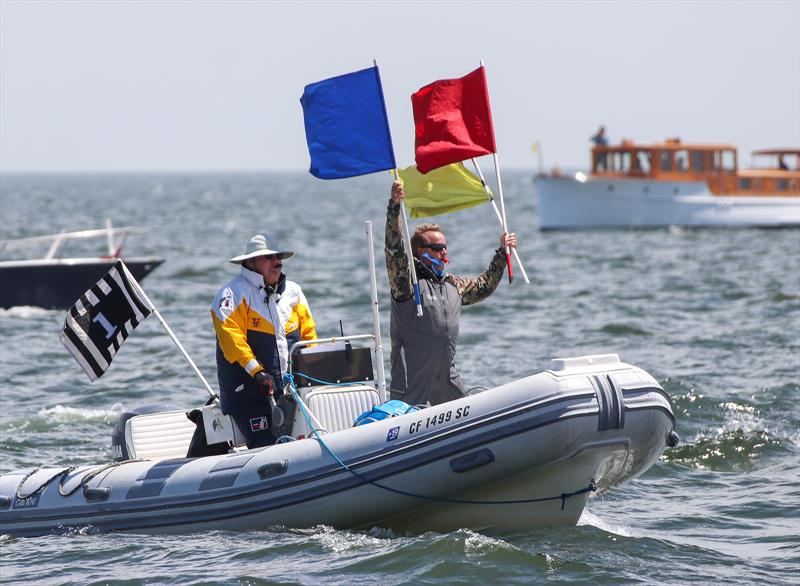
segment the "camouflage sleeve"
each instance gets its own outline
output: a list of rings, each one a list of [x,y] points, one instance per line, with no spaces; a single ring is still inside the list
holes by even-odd
[[[410,278],[408,260],[401,234],[399,213],[401,205],[390,200],[387,209],[387,218],[385,236],[385,254],[391,294],[394,300],[401,302],[408,300],[413,296],[413,292]]]
[[[449,276],[462,298],[462,305],[469,305],[482,301],[492,294],[496,289],[501,280],[505,270],[505,254],[503,250],[498,247],[486,271],[477,277],[460,277],[449,275]]]

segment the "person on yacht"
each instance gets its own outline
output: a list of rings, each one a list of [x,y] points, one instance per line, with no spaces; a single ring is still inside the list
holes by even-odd
[[[272,420],[271,397],[278,398],[283,392],[282,375],[287,371],[288,351],[292,344],[300,340],[316,339],[315,325],[306,297],[298,284],[287,279],[282,271],[283,261],[295,255],[292,251],[282,249],[271,235],[256,234],[247,242],[244,253],[230,259],[231,263],[241,265],[240,273],[218,290],[211,307],[211,315],[216,337],[216,359],[222,412],[231,416],[244,436],[248,448],[274,444],[276,439],[271,432]]]
[[[605,126],[601,125],[598,130],[590,139],[595,146],[596,147],[600,147],[607,146],[609,142],[606,133]],[[595,170],[607,170],[607,153],[599,153],[597,157],[596,166]]]
[[[423,316],[417,316],[408,259],[401,235],[399,220],[400,205],[405,196],[402,182],[396,181],[392,186],[388,205],[385,239],[385,253],[391,293],[390,335],[391,339],[391,399],[401,400],[412,405],[429,404],[434,405],[462,397],[466,391],[454,363],[462,306],[477,303],[489,297],[496,289],[503,276],[506,264],[505,247],[517,247],[517,235],[503,233],[487,270],[477,277],[462,277],[449,274],[444,270],[448,261],[445,235],[438,224],[423,224],[417,227],[410,241],[423,304]]]

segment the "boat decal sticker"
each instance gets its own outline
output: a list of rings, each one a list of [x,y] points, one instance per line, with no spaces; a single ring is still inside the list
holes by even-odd
[[[386,441],[392,441],[398,438],[399,434],[400,428],[398,425],[397,427],[393,427],[388,431]]]
[[[36,492],[35,494],[31,495],[21,498],[15,498],[12,509],[23,509],[34,508],[38,507],[41,492]]]
[[[469,415],[470,405],[466,405],[456,409],[452,409],[435,414],[426,418],[422,418],[412,423],[409,427],[409,434],[413,434],[419,431],[431,428],[441,424],[465,418]]]

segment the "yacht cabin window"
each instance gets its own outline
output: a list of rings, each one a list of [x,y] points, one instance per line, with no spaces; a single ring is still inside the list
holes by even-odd
[[[668,151],[661,151],[659,155],[660,167],[661,171],[671,171],[673,167],[672,153]]]
[[[644,175],[650,175],[651,171],[651,160],[652,156],[649,151],[640,150],[642,151],[637,151],[636,155],[638,163],[638,167]]]
[[[680,172],[684,172],[688,171],[688,152],[686,149],[682,149],[675,152],[675,163],[676,171]]]
[[[706,171],[705,158],[705,151],[691,151],[691,171],[697,173],[701,173]]]
[[[723,170],[732,172],[736,170],[736,162],[735,155],[734,151],[730,150],[723,150],[722,153],[722,166]]]

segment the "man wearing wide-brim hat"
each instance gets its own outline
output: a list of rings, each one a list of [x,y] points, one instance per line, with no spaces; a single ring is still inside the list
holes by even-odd
[[[297,283],[287,280],[282,271],[283,261],[293,256],[293,252],[281,248],[271,235],[257,234],[247,242],[244,253],[229,260],[242,266],[240,273],[217,292],[211,307],[211,314],[216,334],[217,346],[216,357],[222,411],[232,416],[245,437],[248,448],[270,445],[277,439],[271,431],[271,412],[270,397],[279,397],[283,391],[282,375],[286,372],[289,347],[298,340],[316,339],[315,324],[305,296]]]

